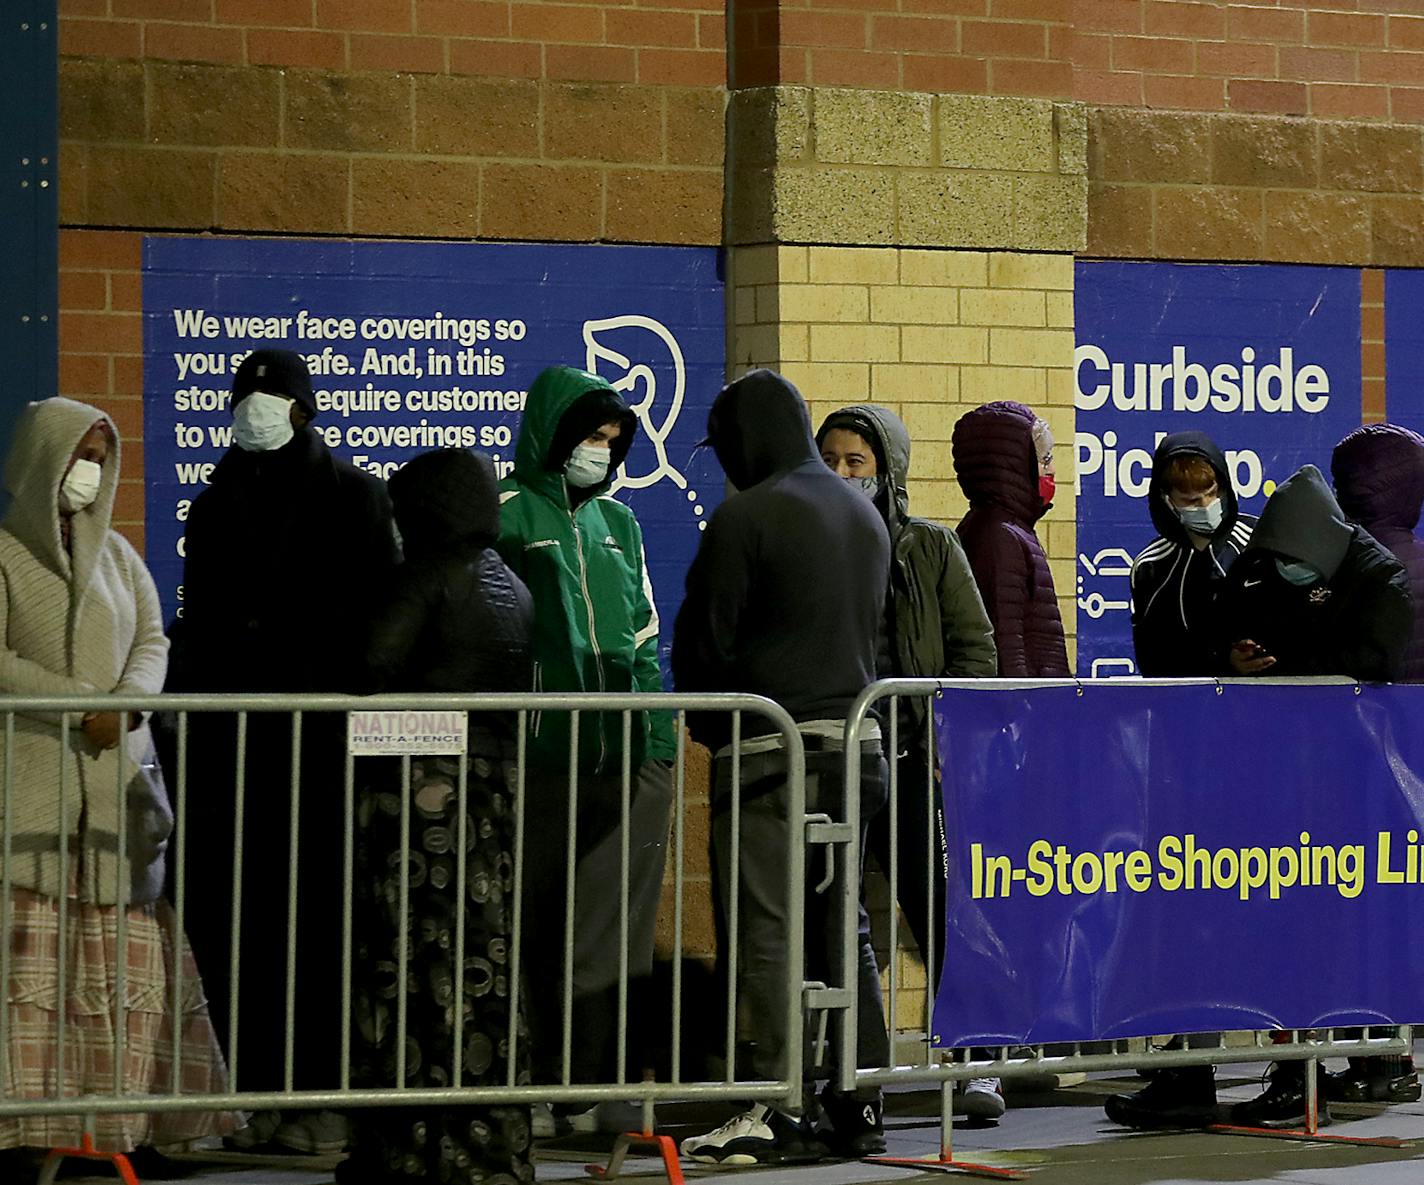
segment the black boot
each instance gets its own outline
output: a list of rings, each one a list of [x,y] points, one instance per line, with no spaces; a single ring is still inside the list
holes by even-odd
[[[1265,1091],[1254,1099],[1234,1106],[1231,1113],[1232,1122],[1238,1126],[1262,1128],[1297,1128],[1306,1126],[1306,1100],[1304,1067],[1298,1062],[1275,1063],[1270,1070]],[[1322,1127],[1330,1123],[1331,1119],[1325,1099],[1322,1095],[1318,1100],[1317,1124]]]
[[[1113,1122],[1137,1129],[1205,1127],[1217,1121],[1217,1111],[1214,1072],[1211,1066],[1170,1068],[1156,1071],[1147,1086],[1138,1092],[1111,1096],[1105,1103],[1105,1113]]]
[[[823,1135],[833,1154],[844,1159],[855,1159],[882,1154],[886,1151],[883,1127],[883,1100],[878,1091],[863,1098],[845,1094],[828,1088],[821,1093],[820,1103],[831,1130]]]
[[[1351,1058],[1347,1069],[1338,1073],[1322,1075],[1321,1094],[1327,1100],[1348,1103],[1381,1103],[1390,1104],[1414,1102],[1421,1098],[1420,1080],[1411,1058],[1391,1057],[1371,1057],[1367,1058]]]

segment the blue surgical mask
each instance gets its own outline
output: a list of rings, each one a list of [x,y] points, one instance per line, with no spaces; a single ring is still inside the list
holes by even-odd
[[[881,479],[878,475],[866,477],[848,477],[844,479],[853,489],[857,489],[867,497],[872,499],[879,493],[881,486]]]
[[[564,475],[569,484],[577,488],[587,488],[597,485],[607,477],[610,463],[610,449],[606,447],[598,447],[581,444],[575,446],[564,469]]]
[[[1192,507],[1174,508],[1176,514],[1183,527],[1194,534],[1205,537],[1211,537],[1220,526],[1223,520],[1223,510],[1221,500],[1217,500],[1204,507]]]
[[[1300,587],[1307,587],[1320,581],[1322,575],[1311,565],[1306,563],[1289,561],[1277,558],[1275,562],[1276,569],[1281,577],[1292,585]]]

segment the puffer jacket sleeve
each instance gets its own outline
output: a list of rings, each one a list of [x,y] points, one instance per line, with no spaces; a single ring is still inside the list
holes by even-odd
[[[1005,526],[976,533],[965,541],[965,549],[992,626],[998,661],[998,674],[1002,677],[1028,677],[1030,673],[1025,633],[1028,607],[1032,598],[1033,574],[1029,558],[1015,536]]]
[[[1336,669],[1363,681],[1393,681],[1400,677],[1414,626],[1414,607],[1406,569],[1381,548],[1377,548],[1360,577],[1362,585],[1357,608],[1349,624],[1358,627],[1341,641]]]
[[[422,565],[407,563],[400,568],[384,605],[375,612],[369,632],[362,671],[358,671],[358,689],[363,693],[376,693],[388,687],[405,667],[410,654],[425,628],[437,601],[436,584],[429,569]]]
[[[944,553],[938,592],[944,647],[944,674],[952,676],[978,678],[995,676],[998,672],[998,657],[993,627],[964,549],[957,535],[951,531],[943,531]]]

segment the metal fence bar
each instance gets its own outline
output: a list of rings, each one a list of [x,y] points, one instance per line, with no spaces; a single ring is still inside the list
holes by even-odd
[[[64,711],[60,720],[59,812],[60,825],[57,846],[58,895],[57,988],[58,998],[61,1003],[56,1022],[56,1079],[60,1096],[65,1094],[66,1068],[67,1020],[68,980],[69,913],[68,906],[70,895],[67,831],[68,783],[68,755],[71,751],[70,714]],[[8,997],[10,986],[7,982],[5,989]],[[7,816],[7,829],[12,816]]]
[[[564,955],[562,1001],[562,1082],[566,1085],[571,1082],[572,1063],[572,1013],[576,907],[577,829],[579,730],[579,712],[571,712],[570,725],[568,788],[568,831],[566,839],[565,864],[566,887],[564,927]]]
[[[685,870],[684,866],[685,760],[686,743],[685,730],[685,712],[679,711],[676,716],[676,747],[674,781],[674,893],[671,1027],[670,1047],[672,1083],[681,1083],[681,1046],[683,971]]]
[[[349,1089],[351,1054],[351,1000],[353,973],[354,852],[355,845],[354,760],[348,749],[344,759],[343,810],[343,875],[342,926],[341,999],[339,1004],[341,1019],[340,1046],[340,1083],[343,1090]]]
[[[231,897],[232,911],[229,950],[230,973],[229,1028],[229,1081],[232,1089],[237,1090],[239,1067],[240,974],[239,969],[242,906],[246,753],[248,720],[246,711],[239,711],[237,718],[236,769],[235,776],[232,893]]]
[[[899,763],[898,732],[899,698],[892,696],[890,700],[888,762],[888,800],[885,808],[888,812],[889,832],[889,868],[883,870],[889,883],[888,919],[889,937],[889,997],[891,1057],[895,1058],[894,1045],[896,1007],[899,983],[899,912],[897,908],[899,879],[898,775]],[[850,853],[848,853],[846,876],[851,877],[853,873],[849,863]],[[848,783],[846,789],[847,796],[853,792]]]
[[[451,1000],[453,1036],[451,1083],[457,1085],[463,1080],[464,1008],[464,971],[466,940],[465,910],[463,904],[466,884],[468,827],[467,822],[468,798],[468,766],[474,755],[468,751],[457,758],[457,779],[456,866],[453,898],[455,906],[454,971]],[[495,759],[495,777],[502,772],[497,753],[492,755]],[[497,879],[499,872],[497,868],[492,871]]]
[[[407,1069],[407,1022],[410,931],[409,923],[411,794],[412,790],[411,759],[408,754],[401,757],[401,783],[399,856],[400,864],[398,907],[397,1006],[396,1063],[395,1069],[397,1089],[405,1089]]]
[[[935,872],[929,879],[926,890],[926,949],[923,953],[926,979],[925,1000],[926,1022],[925,1065],[933,1063],[934,1025],[934,1004],[938,986],[935,970],[939,920],[937,915],[934,883],[941,870],[940,832],[935,800],[937,792],[935,773],[937,758],[937,742],[931,717],[926,722],[928,741],[924,793],[926,821],[926,859]],[[891,1018],[895,1015],[893,1004]]]
[[[187,805],[188,712],[179,712],[177,716],[177,737],[175,807],[175,851],[173,919],[171,933],[174,973],[171,1003],[173,1021],[171,1029],[172,1092],[177,1093],[181,1090],[183,1050],[183,1003],[185,983],[185,960],[186,932],[184,925],[186,893]]]
[[[525,831],[526,777],[525,771],[528,713],[524,708],[517,712],[514,860],[512,929],[510,953],[509,1008],[509,1054],[506,1085],[512,1089],[517,1083],[519,1035],[519,1005],[522,968],[523,894],[523,874]]]
[[[622,714],[622,742],[620,800],[620,890],[617,1012],[616,1080],[620,1085],[627,1082],[628,992],[630,927],[629,908],[631,851],[631,777],[632,713],[626,709]]]
[[[294,1090],[295,1066],[297,956],[299,832],[301,781],[300,777],[302,712],[293,712],[290,763],[290,783],[287,910],[286,923],[286,976],[285,993],[284,1090]]]
[[[740,712],[733,712],[731,756],[730,851],[729,855],[728,896],[727,1005],[725,1023],[726,1060],[725,1079],[729,1083],[735,1080],[737,997],[739,961],[740,843],[741,789],[741,748],[742,724]],[[799,1063],[789,1063],[789,1073],[799,1073]]]
[[[12,915],[12,842],[15,711],[7,711],[5,715],[5,749],[3,783],[3,836],[0,840],[3,868],[0,872],[0,936],[0,1002],[0,1049],[0,1068],[9,1082],[10,1062],[9,1052],[10,1030],[10,1012],[8,1002],[11,991],[11,954],[15,931]]]
[[[117,820],[115,887],[116,921],[115,939],[116,949],[114,1013],[115,1040],[113,1072],[114,1092],[121,1095],[125,1091],[127,1038],[128,907],[131,894],[128,868],[127,783],[125,776],[125,756],[128,750],[127,713],[118,713],[118,740],[116,752],[116,794],[118,803]],[[67,1009],[67,1001],[61,998],[60,1009]]]

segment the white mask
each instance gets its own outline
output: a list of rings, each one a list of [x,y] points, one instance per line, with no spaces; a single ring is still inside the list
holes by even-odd
[[[294,431],[289,412],[295,400],[284,397],[260,392],[253,392],[244,398],[234,410],[234,440],[243,450],[252,452],[271,451],[281,448],[293,438]]]
[[[74,513],[85,509],[94,502],[100,489],[102,478],[102,468],[100,464],[86,459],[77,459],[65,475],[60,488],[58,502],[60,510],[66,513]]]
[[[577,488],[587,488],[598,484],[606,478],[610,463],[610,448],[598,447],[581,444],[574,447],[564,470],[565,477],[569,484]]]

